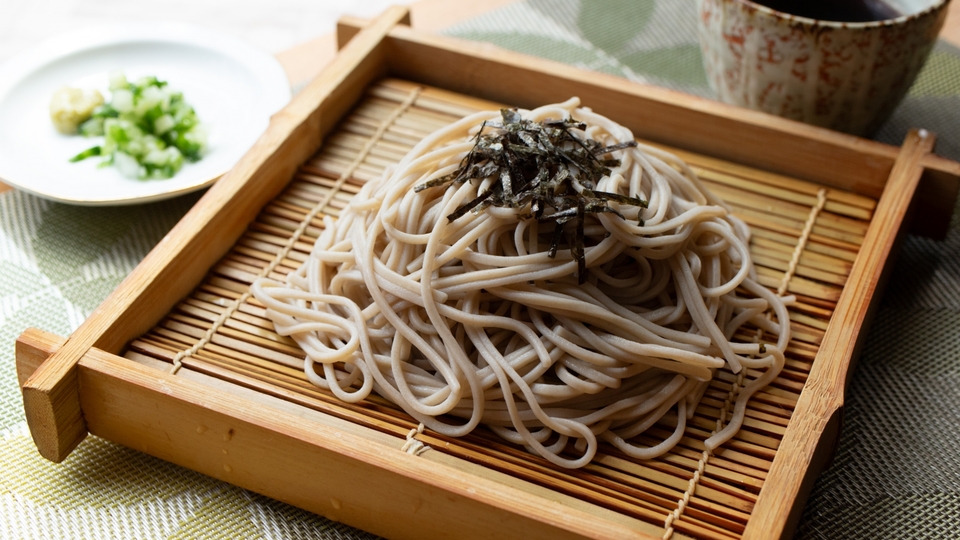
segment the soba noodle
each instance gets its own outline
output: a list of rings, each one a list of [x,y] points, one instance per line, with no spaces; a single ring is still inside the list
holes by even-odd
[[[584,225],[585,283],[577,284],[577,262],[569,248],[549,254],[552,231],[516,208],[487,207],[451,221],[447,216],[499,180],[492,178],[415,191],[413,187],[456,171],[482,123],[500,120],[498,111],[471,115],[428,136],[379,181],[367,182],[336,221],[328,217],[309,259],[282,284],[263,278],[252,287],[280,334],[292,336],[306,353],[304,368],[310,381],[346,402],[358,402],[375,391],[436,432],[455,437],[468,434],[482,423],[505,440],[522,445],[561,467],[581,467],[592,460],[601,440],[636,458],[652,458],[667,452],[678,442],[714,374],[718,369],[754,370],[734,402],[731,420],[705,442],[711,450],[731,438],[741,426],[748,398],[779,375],[789,337],[788,315],[783,300],[756,282],[748,250],[748,227],[729,213],[723,202],[706,190],[689,167],[670,153],[642,145],[613,152],[620,163],[595,189],[648,200],[647,208],[609,202],[620,213],[590,213]],[[525,120],[576,118],[589,126],[576,134],[607,146],[634,139],[629,130],[570,101],[521,112]],[[730,340],[744,324],[773,343],[738,343]],[[641,433],[648,442],[654,425],[668,426],[670,433],[648,446],[636,441]]]

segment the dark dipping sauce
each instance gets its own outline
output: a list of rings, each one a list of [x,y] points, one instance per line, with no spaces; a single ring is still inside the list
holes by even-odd
[[[842,22],[867,22],[891,19],[901,16],[900,12],[881,0],[751,0],[757,4],[762,5],[783,13],[803,17],[825,21]]]

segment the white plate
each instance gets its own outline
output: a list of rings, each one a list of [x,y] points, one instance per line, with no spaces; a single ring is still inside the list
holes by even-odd
[[[236,39],[201,28],[175,23],[158,23],[91,28],[46,42],[35,50],[0,66],[0,178],[3,182],[45,198],[73,204],[92,205],[132,204],[167,198],[207,186],[232,167],[264,131],[271,116],[290,100],[290,88],[284,71],[275,58]],[[122,69],[131,81],[150,74],[168,82],[170,88],[181,91],[207,129],[209,149],[198,163],[186,163],[173,178],[164,180],[139,180],[122,177],[115,167],[98,168],[99,157],[72,164],[67,160],[86,148],[102,143],[102,139],[60,135],[53,126],[47,111],[52,94],[62,86],[100,89],[106,98],[109,72]]]

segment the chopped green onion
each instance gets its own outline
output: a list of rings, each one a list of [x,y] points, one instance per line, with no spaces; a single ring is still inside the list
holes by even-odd
[[[100,166],[115,165],[124,176],[142,179],[157,179],[170,178],[179,171],[185,161],[194,162],[201,159],[206,146],[206,134],[194,110],[184,99],[182,93],[170,90],[165,82],[153,77],[144,77],[131,84],[122,72],[115,72],[110,75],[109,83],[112,94],[109,101],[95,108],[91,117],[79,125],[78,132],[87,137],[104,136],[103,144],[89,149],[70,159],[71,163],[95,156],[104,156]]]
[[[83,151],[68,160],[71,162],[76,162],[81,161],[89,157],[97,156],[101,155],[101,146],[94,146]]]

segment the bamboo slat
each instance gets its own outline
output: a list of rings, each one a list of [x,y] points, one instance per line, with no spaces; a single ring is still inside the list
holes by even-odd
[[[180,352],[196,346],[213,327],[213,336],[182,361],[186,369],[277,397],[402,439],[415,423],[401,411],[375,396],[360,404],[343,404],[309,383],[302,371],[303,354],[292,340],[276,334],[261,305],[245,293],[259,275],[281,279],[306,259],[317,236],[323,231],[323,215],[336,216],[365,181],[378,177],[428,133],[480,108],[497,105],[389,78],[369,88],[366,96],[313,157],[306,160],[285,190],[270,203],[193,294],[183,300],[159,325],[129,345],[128,357],[172,365]],[[841,291],[851,272],[877,203],[873,199],[831,188],[786,289],[800,298],[790,311],[795,338],[787,350],[787,367],[776,381],[751,399],[741,431],[703,464],[696,487],[680,515],[669,523],[676,538],[735,539],[743,534],[784,435]],[[500,440],[482,429],[460,440],[424,432],[419,438],[436,450],[659,527],[675,512],[703,458],[704,444],[728,403],[736,375],[721,370],[712,382],[675,450],[645,463],[605,446],[592,464],[577,472],[557,469],[544,460]],[[675,149],[755,232],[751,248],[761,283],[775,290],[781,284],[820,189],[814,184]],[[672,427],[664,423],[637,438],[667,436]],[[292,234],[307,220],[301,234],[286,250]],[[311,214],[318,203],[324,207],[320,214]],[[759,374],[747,369],[748,379]]]

